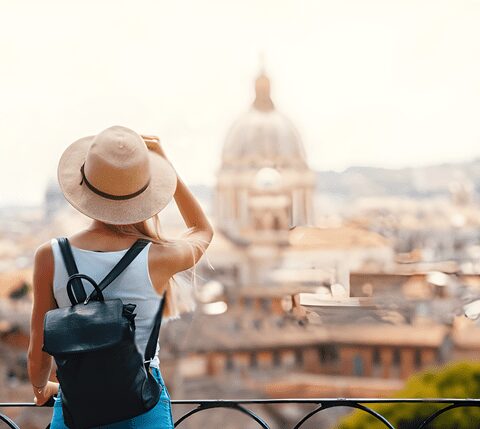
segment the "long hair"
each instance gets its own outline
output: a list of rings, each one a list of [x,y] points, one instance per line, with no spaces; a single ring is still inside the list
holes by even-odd
[[[193,261],[195,262],[192,268],[192,273],[190,281],[187,281],[181,274],[173,276],[167,282],[164,312],[165,319],[178,319],[182,313],[190,312],[194,310],[196,306],[196,302],[195,298],[197,286],[196,281],[196,272],[195,270],[197,261]],[[184,236],[173,239],[166,238],[161,231],[160,221],[157,214],[151,218],[135,224],[121,225],[104,224],[112,231],[119,234],[133,236],[139,238],[145,238],[155,243],[166,247],[175,245],[180,241],[186,242],[191,248],[193,257],[196,246],[205,250],[203,240],[196,240],[188,239]]]

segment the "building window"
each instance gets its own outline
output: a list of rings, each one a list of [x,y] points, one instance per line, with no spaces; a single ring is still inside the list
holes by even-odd
[[[227,354],[226,361],[226,370],[228,371],[232,371],[234,368],[235,367],[233,358],[231,354]]]
[[[337,361],[339,356],[338,355],[338,349],[336,345],[323,345],[318,348],[319,360],[324,363],[329,363]]]
[[[260,319],[254,319],[252,322],[252,324],[255,330],[257,330],[257,331],[261,329],[262,325],[262,320]]]
[[[230,325],[230,330],[232,333],[236,333],[240,331],[241,329],[241,325],[240,320],[236,319],[235,319],[231,321],[229,325]]]
[[[379,348],[377,347],[373,347],[371,351],[372,353],[371,357],[372,361],[372,376],[377,377],[381,375],[382,371],[382,366],[381,353]]]
[[[262,310],[266,312],[270,312],[271,310],[271,304],[272,304],[270,299],[266,298],[262,299],[261,300],[261,306]]]
[[[318,350],[319,360],[324,363],[325,363],[331,360],[331,354],[328,346],[323,345],[318,348]]]
[[[280,367],[281,365],[281,353],[277,350],[275,350],[274,349],[272,358],[273,362],[273,366],[276,367]]]
[[[299,366],[302,366],[303,364],[303,353],[302,349],[296,349],[295,352],[295,364]]]
[[[324,362],[325,362],[326,358],[325,347],[323,346],[319,346],[317,350],[318,354],[318,358],[321,363]]]
[[[415,359],[414,364],[416,368],[417,369],[421,369],[422,365],[422,362],[421,351],[418,347],[416,350],[415,348]]]
[[[395,348],[393,352],[393,365],[397,367],[399,367],[401,363],[401,355],[400,350],[399,348]]]
[[[250,364],[251,368],[257,368],[258,366],[258,362],[257,355],[254,351],[251,355],[250,360]]]
[[[353,371],[355,376],[363,376],[364,374],[364,362],[362,356],[358,354],[357,353],[354,357],[353,362]]]

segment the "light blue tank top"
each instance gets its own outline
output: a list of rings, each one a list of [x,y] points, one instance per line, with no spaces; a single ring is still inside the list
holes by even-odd
[[[136,304],[135,314],[136,312],[135,323],[136,327],[135,336],[135,341],[140,353],[144,357],[145,350],[154,322],[155,316],[162,298],[153,287],[148,268],[148,253],[152,243],[149,243],[132,262],[103,292],[105,299],[121,299],[124,304]],[[73,255],[77,265],[79,273],[88,275],[98,283],[111,271],[128,249],[118,251],[100,252],[81,249],[71,246]],[[53,293],[59,307],[67,307],[71,305],[66,289],[66,285],[69,277],[64,264],[59,245],[57,239],[52,239],[51,243],[54,259],[54,270]],[[151,362],[152,367],[159,368],[159,345],[157,341],[156,357]],[[87,296],[94,290],[92,285],[85,280],[83,283]]]

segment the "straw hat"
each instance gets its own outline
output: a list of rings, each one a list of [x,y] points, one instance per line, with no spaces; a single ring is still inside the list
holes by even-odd
[[[167,160],[155,152],[148,149],[142,137],[130,129],[119,126],[113,126],[94,136],[85,137],[72,143],[62,154],[58,167],[58,179],[62,192],[70,204],[88,217],[111,224],[131,224],[143,221],[153,216],[162,210],[172,198],[176,188],[177,180],[176,172]]]

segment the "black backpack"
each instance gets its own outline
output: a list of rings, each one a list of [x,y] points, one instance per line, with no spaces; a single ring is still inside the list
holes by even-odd
[[[136,241],[107,276],[97,285],[95,281],[87,275],[79,273],[67,238],[58,239],[69,277],[67,291],[72,306],[48,311],[44,319],[44,339],[43,350],[53,356],[57,365],[57,377],[61,387],[63,412],[65,424],[72,429],[86,429],[125,420],[144,413],[154,407],[159,400],[161,387],[149,371],[149,365],[155,354],[166,294],[164,293],[155,318],[155,322],[143,357],[135,344],[134,304],[124,304],[120,299],[104,300],[102,292],[135,258],[150,241],[144,240]],[[88,281],[96,288],[87,298],[81,279]]]

